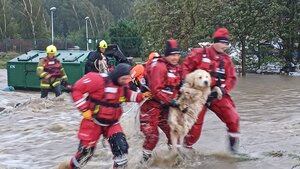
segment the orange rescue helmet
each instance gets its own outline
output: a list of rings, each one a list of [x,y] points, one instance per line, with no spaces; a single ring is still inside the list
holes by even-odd
[[[130,70],[130,76],[133,80],[134,79],[140,80],[143,76],[144,70],[144,66],[140,64],[139,64],[135,66]]]
[[[149,55],[148,60],[151,60],[155,57],[159,57],[159,53],[155,52],[151,52]]]

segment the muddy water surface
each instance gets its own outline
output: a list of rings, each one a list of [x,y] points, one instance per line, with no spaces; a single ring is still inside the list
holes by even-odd
[[[224,125],[211,111],[206,114],[202,136],[192,151],[184,150],[185,160],[174,166],[174,159],[165,144],[166,140],[162,134],[155,152],[155,160],[151,166],[143,166],[139,164],[143,136],[139,132],[138,122],[135,118],[137,111],[136,107],[122,118],[122,123],[127,136],[130,147],[129,152],[129,168],[151,168],[214,169],[300,169],[300,77],[291,77],[272,75],[247,75],[246,78],[239,77],[237,86],[231,93],[241,117],[241,152],[248,153],[248,157],[233,157],[228,152],[226,130]],[[80,114],[73,106],[70,96],[66,93],[56,99],[52,94],[49,100],[41,100],[39,92],[18,91],[12,92],[6,92],[0,91],[0,107],[5,108],[0,114],[0,168],[7,169],[44,169],[55,168],[60,162],[70,159],[77,149],[78,141],[76,136],[80,120]],[[112,165],[111,155],[108,144],[100,141],[94,157],[85,168],[90,169],[102,168],[109,169]],[[0,88],[6,87],[6,70],[0,70]],[[123,109],[126,111],[137,104],[126,104]]]

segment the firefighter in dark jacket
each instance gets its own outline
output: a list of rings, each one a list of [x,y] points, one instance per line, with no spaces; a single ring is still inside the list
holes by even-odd
[[[108,46],[106,42],[107,41],[101,40],[103,41],[100,41],[96,51],[91,51],[88,56],[87,59],[87,61],[85,67],[85,74],[90,73],[88,72],[93,72],[106,73],[110,71],[110,67],[108,63],[108,61],[104,54],[106,49]]]
[[[61,82],[66,82],[67,80],[67,76],[62,65],[59,60],[55,57],[56,52],[57,54],[57,48],[53,45],[51,45],[46,48],[47,57],[43,58],[40,59],[37,68],[37,75],[40,79],[41,97],[42,98],[47,98],[48,94],[49,91],[53,91],[55,93],[56,97],[60,95],[61,95]]]

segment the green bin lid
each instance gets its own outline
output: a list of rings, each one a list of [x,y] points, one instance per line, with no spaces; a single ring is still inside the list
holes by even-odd
[[[70,63],[74,62],[79,63],[84,61],[88,55],[89,53],[89,51],[82,51],[64,50],[58,50],[57,55],[56,53],[57,60],[58,58],[61,62]],[[28,52],[27,52],[15,58],[10,60],[9,62],[39,62],[39,59],[47,56],[45,51],[33,50]]]

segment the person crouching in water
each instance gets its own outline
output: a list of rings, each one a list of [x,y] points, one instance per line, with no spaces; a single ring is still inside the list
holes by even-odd
[[[37,74],[40,79],[41,97],[42,98],[47,98],[48,94],[48,92],[52,90],[55,93],[56,97],[60,95],[61,95],[61,82],[65,82],[65,84],[67,80],[67,76],[62,65],[58,59],[56,59],[55,55],[57,52],[57,48],[53,45],[49,45],[46,49],[47,57],[43,58],[40,59],[37,68]]]
[[[122,115],[121,102],[141,102],[144,98],[142,93],[132,91],[127,88],[127,83],[130,78],[129,74],[131,66],[122,62],[112,71],[108,75],[103,73],[101,74],[94,72],[88,73],[76,82],[73,88],[72,97],[78,110],[81,111],[83,118],[79,129],[78,136],[80,141],[77,154],[68,162],[65,162],[61,164],[60,168],[77,169],[81,168],[92,158],[99,137],[102,135],[107,139],[110,145],[113,156],[114,163],[113,166],[114,169],[121,169],[125,168],[127,164],[128,144],[119,121]],[[86,97],[86,92],[89,95]]]
[[[131,69],[130,73],[131,81],[129,82],[129,86],[131,90],[136,91],[141,91],[142,93],[146,92],[150,90],[148,86],[147,85],[147,81],[145,75],[145,71],[146,67],[150,65],[155,58],[156,62],[157,60],[160,56],[157,52],[153,52],[148,56],[148,60],[144,63],[142,64],[138,64]]]

